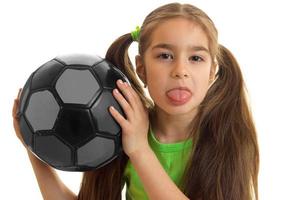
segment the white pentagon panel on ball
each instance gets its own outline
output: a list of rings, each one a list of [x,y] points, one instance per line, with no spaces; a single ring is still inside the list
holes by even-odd
[[[25,115],[27,119],[32,127],[34,131],[34,132],[38,130],[49,130],[53,128],[56,119],[60,108],[57,102],[51,92],[47,90],[43,91],[41,91],[33,93],[30,98],[29,101],[28,105],[25,112]]]
[[[93,166],[98,163],[102,163],[111,158],[114,154],[115,145],[114,140],[102,137],[96,137],[81,147],[77,150],[77,159],[78,165],[91,166]],[[101,152],[101,154],[98,153]]]
[[[88,104],[92,99],[96,93],[100,88],[98,83],[95,79],[94,77],[89,70],[66,69],[61,75],[57,81],[55,87],[60,97],[64,103],[79,104]]]

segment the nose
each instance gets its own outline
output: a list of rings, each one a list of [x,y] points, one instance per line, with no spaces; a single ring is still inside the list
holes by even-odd
[[[187,70],[187,65],[183,60],[182,58],[181,60],[177,60],[174,64],[171,75],[172,77],[177,79],[178,78],[187,78],[189,77],[188,68]]]

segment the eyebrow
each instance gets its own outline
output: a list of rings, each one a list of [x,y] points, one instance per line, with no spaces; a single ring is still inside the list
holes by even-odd
[[[160,43],[152,47],[152,50],[156,48],[161,48],[168,49],[170,50],[175,49],[175,45],[164,43]],[[208,53],[209,53],[209,51],[206,47],[202,46],[189,46],[189,49],[196,51],[204,51]]]

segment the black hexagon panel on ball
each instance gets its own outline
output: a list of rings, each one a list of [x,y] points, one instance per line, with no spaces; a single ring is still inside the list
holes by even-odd
[[[114,106],[124,117],[124,113],[121,107],[112,95],[112,91],[116,87],[116,81],[120,79],[130,84],[128,79],[117,67],[113,66],[110,62],[95,55],[77,54],[59,56],[45,63],[31,74],[23,88],[20,100],[19,112],[21,133],[24,140],[29,149],[40,159],[46,163],[57,169],[67,171],[84,171],[96,169],[107,164],[117,157],[122,152],[121,132],[121,128],[113,118],[108,110],[109,106]]]

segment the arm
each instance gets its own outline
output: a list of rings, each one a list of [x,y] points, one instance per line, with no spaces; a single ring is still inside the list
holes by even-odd
[[[38,183],[41,192],[44,200],[73,200],[77,199],[77,197],[70,189],[66,187],[59,177],[54,169],[41,161],[37,158],[27,149],[27,152]]]
[[[77,196],[65,186],[58,176],[55,170],[41,161],[30,152],[30,150],[26,149],[28,155],[38,183],[41,192],[44,199],[47,200],[71,200],[77,199]],[[14,100],[13,111],[12,109],[13,123],[14,128],[17,136],[22,143],[25,148],[26,148],[26,145],[22,138],[20,129],[19,124],[19,120],[17,115],[17,111],[19,103],[19,99],[21,90],[19,90],[18,98]]]
[[[161,200],[186,200],[188,199],[170,178],[161,165],[159,161],[150,147],[141,152],[137,152],[130,157],[131,162],[138,174],[150,199]]]

